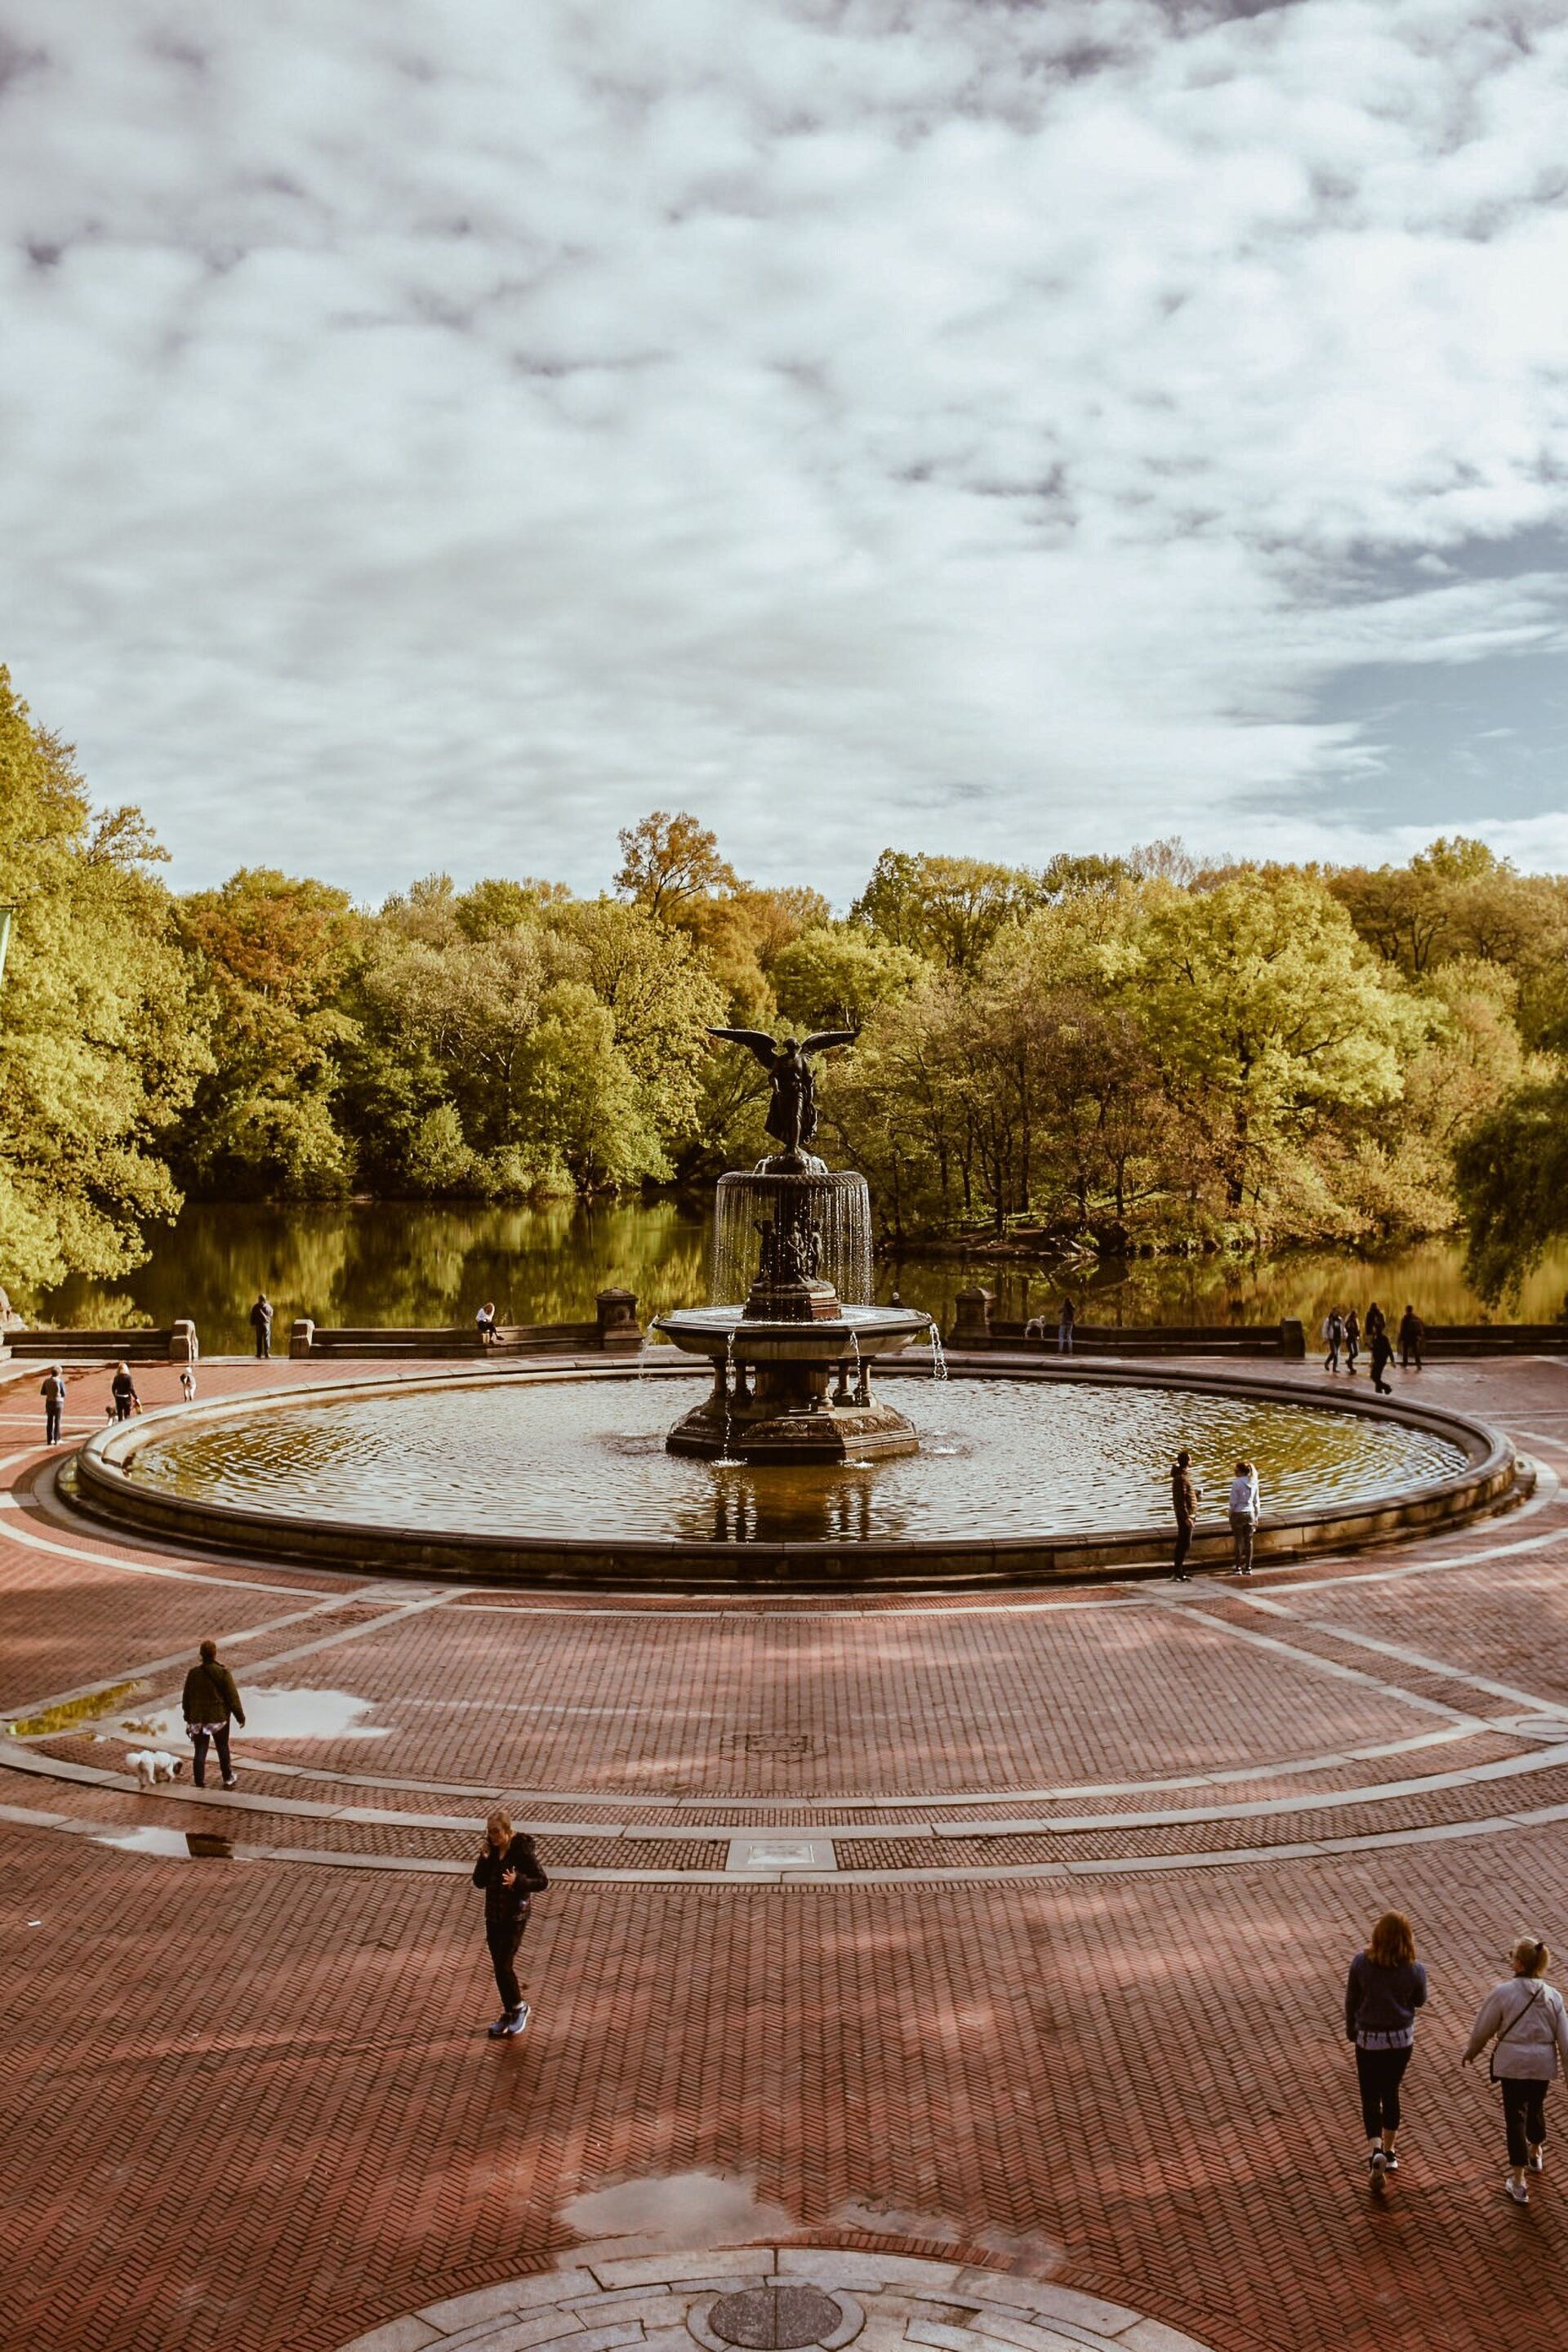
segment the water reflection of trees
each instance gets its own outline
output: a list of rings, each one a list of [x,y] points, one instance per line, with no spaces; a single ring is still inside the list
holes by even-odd
[[[247,1309],[262,1287],[277,1306],[279,1335],[296,1313],[334,1325],[466,1323],[482,1299],[493,1298],[510,1319],[542,1322],[588,1319],[597,1290],[614,1284],[636,1291],[646,1312],[706,1300],[708,1222],[686,1203],[668,1198],[580,1207],[564,1201],[537,1206],[394,1202],[334,1205],[207,1204],[188,1206],[174,1228],[154,1232],[148,1264],[111,1283],[76,1282],[16,1302],[29,1315],[80,1326],[163,1325],[193,1314],[208,1351],[248,1349]],[[1476,1321],[1485,1311],[1463,1276],[1461,1244],[1441,1238],[1373,1255],[1325,1250],[1060,1265],[943,1257],[879,1263],[876,1286],[951,1323],[957,1289],[976,1280],[995,1294],[1000,1318],[1054,1313],[1062,1293],[1071,1292],[1084,1322],[1113,1325],[1268,1323],[1290,1314],[1316,1328],[1331,1305],[1415,1302],[1428,1323]],[[1527,1280],[1511,1320],[1559,1319],[1568,1287],[1568,1244],[1551,1252]]]
[[[155,1236],[148,1265],[112,1286],[79,1280],[47,1297],[44,1312],[78,1327],[129,1320],[133,1313],[158,1325],[191,1314],[209,1352],[248,1348],[247,1312],[259,1289],[273,1299],[280,1334],[296,1314],[334,1326],[466,1324],[482,1300],[495,1299],[506,1319],[538,1323],[593,1319],[596,1291],[612,1285],[635,1290],[647,1311],[705,1300],[707,1225],[677,1201],[579,1207],[566,1201],[533,1206],[364,1203],[323,1207],[203,1203],[187,1208],[172,1232]]]

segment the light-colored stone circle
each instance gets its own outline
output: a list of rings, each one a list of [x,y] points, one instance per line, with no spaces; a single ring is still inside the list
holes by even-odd
[[[812,2285],[843,2312],[858,2352],[1209,2352],[1199,2341],[1131,2308],[1029,2277],[915,2258],[816,2248],[757,2247],[623,2258],[597,2247],[581,2252],[572,2267],[517,2279],[411,2312],[353,2339],[340,2352],[685,2352],[717,2342],[705,2324],[715,2300],[749,2291]],[[841,2328],[822,2339],[825,2352],[847,2340]]]

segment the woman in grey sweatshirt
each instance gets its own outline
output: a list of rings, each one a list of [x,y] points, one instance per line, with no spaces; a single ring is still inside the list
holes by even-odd
[[[1491,2073],[1501,2088],[1509,2163],[1504,2192],[1518,2205],[1529,2203],[1527,2172],[1542,2173],[1544,2164],[1546,2093],[1558,2070],[1559,2053],[1568,2061],[1568,2013],[1562,1995],[1543,1979],[1552,1956],[1542,1938],[1525,1936],[1513,1947],[1511,1978],[1496,1986],[1479,2010],[1463,2063],[1469,2064],[1492,2042]]]

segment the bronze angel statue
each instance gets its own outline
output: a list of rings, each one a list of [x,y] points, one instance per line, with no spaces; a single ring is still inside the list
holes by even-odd
[[[858,1033],[852,1030],[816,1033],[802,1041],[787,1038],[776,1042],[763,1033],[736,1028],[710,1028],[708,1034],[746,1046],[769,1075],[773,1092],[764,1130],[779,1141],[786,1154],[800,1154],[812,1143],[817,1126],[815,1079],[808,1056],[830,1047],[853,1043]]]

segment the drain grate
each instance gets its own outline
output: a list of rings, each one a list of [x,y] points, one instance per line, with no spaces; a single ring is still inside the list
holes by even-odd
[[[741,2352],[805,2352],[805,2347],[824,2345],[842,2329],[845,2315],[838,2303],[820,2289],[808,2284],[751,2288],[716,2298],[707,2313],[707,2326],[723,2344],[741,2348]]]

